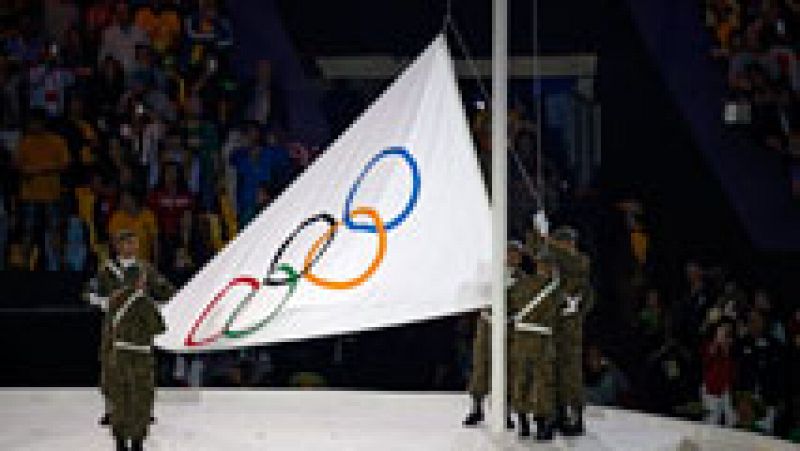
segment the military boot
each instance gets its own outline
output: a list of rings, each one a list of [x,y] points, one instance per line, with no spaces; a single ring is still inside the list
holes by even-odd
[[[519,433],[519,438],[525,438],[530,437],[531,433],[530,432],[530,424],[527,415],[524,413],[518,413]]]
[[[473,404],[472,409],[463,422],[463,426],[468,427],[472,427],[476,426],[484,421],[484,415],[482,405],[483,398],[472,396]]]
[[[536,420],[537,427],[536,436],[536,441],[545,442],[552,441],[554,437],[554,425],[552,420],[542,417],[537,417]]]
[[[143,439],[141,438],[135,438],[137,439],[132,439],[131,443],[131,447],[130,450],[133,451],[143,451]]]
[[[129,451],[129,448],[128,448],[126,439],[122,438],[121,436],[115,435],[114,437],[115,441],[116,451]]]
[[[510,412],[506,417],[506,429],[511,430],[513,430],[515,426],[515,425],[511,417]]]
[[[582,415],[582,409],[578,408],[574,408],[570,406],[566,406],[564,410],[564,415],[561,422],[560,429],[564,436],[573,437],[579,436],[584,434],[585,430]]]

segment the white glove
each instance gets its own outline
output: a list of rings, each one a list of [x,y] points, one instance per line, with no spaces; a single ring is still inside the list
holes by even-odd
[[[549,232],[549,223],[544,210],[540,210],[534,214],[533,219],[533,225],[536,231],[543,237],[547,237]]]
[[[578,307],[581,300],[581,296],[578,295],[574,296],[566,296],[567,306],[562,310],[562,314],[566,316],[574,314],[578,312]]]

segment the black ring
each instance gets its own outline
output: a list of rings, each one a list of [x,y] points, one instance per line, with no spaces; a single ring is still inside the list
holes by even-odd
[[[289,278],[276,279],[272,277],[277,270],[280,259],[285,252],[289,245],[303,229],[316,222],[323,221],[329,224],[329,235],[326,241],[318,251],[316,256],[311,261],[303,270],[299,272],[299,278],[302,278],[321,257],[329,247],[335,236],[337,227],[335,218],[330,213],[320,213],[304,220],[284,241],[280,246],[272,259],[268,270],[262,282],[264,285],[275,286],[282,286],[286,285],[290,282]]]

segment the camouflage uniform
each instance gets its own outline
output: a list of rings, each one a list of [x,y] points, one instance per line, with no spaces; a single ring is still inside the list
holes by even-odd
[[[489,393],[490,352],[491,348],[490,344],[491,330],[490,323],[487,317],[489,313],[488,309],[480,312],[477,318],[476,331],[473,341],[472,360],[472,367],[468,387],[468,392],[475,397],[479,398],[483,398]]]
[[[557,263],[562,281],[562,288],[559,293],[560,304],[554,331],[556,354],[556,392],[559,408],[568,407],[579,414],[584,406],[582,353],[583,347],[583,322],[585,315],[592,309],[593,299],[589,276],[590,270],[589,258],[578,251],[554,240],[551,250],[554,259]]]
[[[523,325],[530,324],[553,329],[557,312],[557,304],[552,294],[544,297],[536,307],[513,323],[510,329],[509,363],[510,367],[510,392],[512,408],[519,413],[531,413],[536,418],[552,418],[555,412],[554,369],[555,349],[552,336],[543,331],[524,330]],[[514,315],[523,309],[552,282],[552,278],[547,276],[545,271],[537,274],[523,276],[512,289],[508,299],[509,310]]]
[[[170,283],[147,263],[137,262],[125,268],[110,261],[98,273],[98,294],[109,299],[108,309],[104,321],[101,348],[101,387],[110,401],[112,426],[115,436],[124,438],[141,439],[146,436],[155,395],[154,357],[151,349],[153,337],[166,329],[155,300],[167,301],[174,291]],[[146,286],[141,292],[136,289],[136,284],[142,274],[146,277]]]

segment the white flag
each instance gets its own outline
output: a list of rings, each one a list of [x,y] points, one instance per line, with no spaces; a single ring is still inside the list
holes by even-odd
[[[185,285],[163,310],[168,329],[156,342],[160,348],[182,352],[218,350],[326,336],[407,323],[473,310],[489,304],[490,224],[489,206],[445,38],[441,35],[295,182]]]

